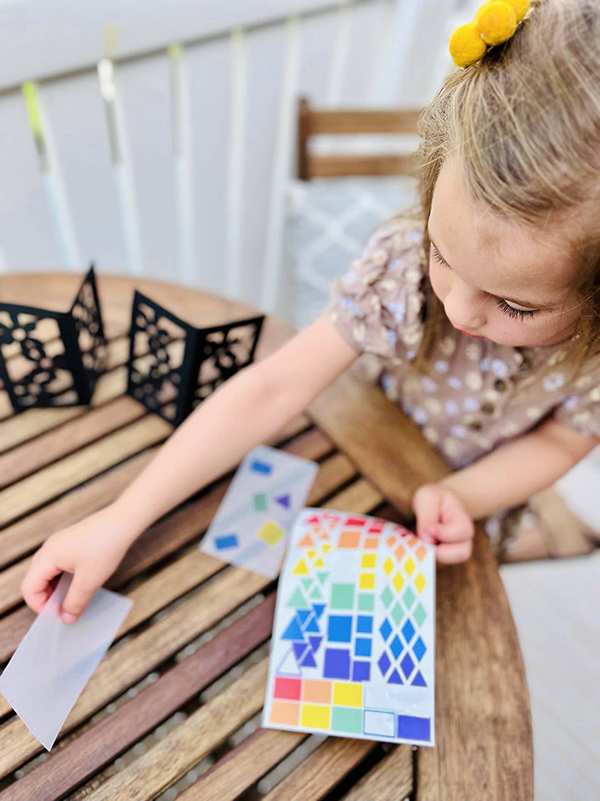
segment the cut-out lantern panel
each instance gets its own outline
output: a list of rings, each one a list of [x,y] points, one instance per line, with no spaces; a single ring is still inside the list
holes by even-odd
[[[83,281],[69,312],[60,312],[15,304],[0,303],[0,377],[16,412],[35,407],[70,406],[89,403],[97,380],[104,368],[106,344],[93,265]]]
[[[128,370],[128,394],[143,404],[150,411],[159,415],[177,427],[195,407],[207,397],[222,383],[253,360],[264,318],[260,316],[220,326],[197,328],[185,322],[152,300],[136,291],[134,297],[130,335],[130,352]]]

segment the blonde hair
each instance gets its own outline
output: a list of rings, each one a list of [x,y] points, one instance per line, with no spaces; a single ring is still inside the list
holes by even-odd
[[[537,0],[515,35],[506,44],[490,49],[478,63],[467,69],[453,71],[419,119],[421,143],[418,155],[421,205],[419,214],[428,220],[437,179],[446,157],[456,154],[466,192],[499,215],[539,230],[581,211],[581,205],[597,207],[597,222],[579,238],[571,236],[566,243],[578,257],[577,286],[572,288],[584,299],[576,334],[568,345],[567,354],[575,373],[589,356],[600,353],[600,157],[600,0]],[[424,339],[416,361],[422,367],[444,316],[442,303],[433,295],[428,311]],[[424,246],[427,253],[429,244],[425,234]]]

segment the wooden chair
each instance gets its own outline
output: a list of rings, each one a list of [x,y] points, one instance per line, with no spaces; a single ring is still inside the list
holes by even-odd
[[[414,165],[411,155],[389,154],[317,155],[310,152],[310,138],[316,135],[343,134],[416,134],[418,119],[421,111],[416,109],[408,110],[315,110],[305,98],[299,100],[297,134],[297,176],[302,180],[308,181],[316,177],[414,175]]]

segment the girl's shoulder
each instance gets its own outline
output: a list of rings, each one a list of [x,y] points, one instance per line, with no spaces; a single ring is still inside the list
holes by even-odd
[[[400,215],[379,227],[371,237],[362,255],[351,264],[348,272],[334,282],[329,314],[347,340],[359,351],[368,352],[397,361],[414,356],[423,335],[423,308],[425,297],[423,285],[426,271],[426,261],[423,245],[423,223],[418,219]]]

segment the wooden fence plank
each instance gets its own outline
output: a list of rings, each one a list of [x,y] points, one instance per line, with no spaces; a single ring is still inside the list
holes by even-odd
[[[0,794],[0,801],[55,801],[88,779],[167,718],[265,640],[271,633],[275,601],[275,597],[273,593],[264,601],[192,654],[107,717],[58,750],[53,751],[46,762],[35,768]],[[302,740],[306,735],[289,734],[287,745],[292,747],[295,739]],[[284,755],[283,743],[279,741],[273,745],[275,752]]]

